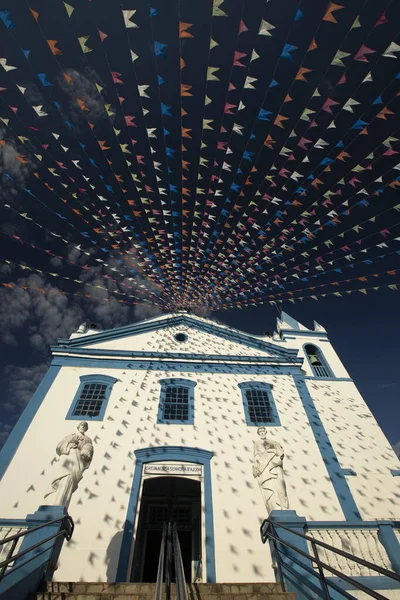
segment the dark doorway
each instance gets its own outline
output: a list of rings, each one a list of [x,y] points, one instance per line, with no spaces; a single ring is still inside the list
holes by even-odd
[[[186,581],[191,583],[199,573],[201,557],[201,528],[200,524],[201,492],[200,482],[182,477],[163,476],[146,479],[143,484],[141,504],[131,575],[131,581],[140,582],[156,582],[163,523],[169,521],[176,522],[182,555]]]

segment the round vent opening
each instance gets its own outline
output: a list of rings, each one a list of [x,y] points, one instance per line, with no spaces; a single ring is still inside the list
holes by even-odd
[[[180,332],[176,334],[175,333],[174,339],[179,342],[186,342],[188,339],[188,335],[185,333]]]

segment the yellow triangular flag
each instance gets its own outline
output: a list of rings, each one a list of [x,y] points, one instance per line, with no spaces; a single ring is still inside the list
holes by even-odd
[[[65,2],[63,2],[65,9],[69,17],[71,17],[72,14],[75,9],[74,8],[74,7]]]

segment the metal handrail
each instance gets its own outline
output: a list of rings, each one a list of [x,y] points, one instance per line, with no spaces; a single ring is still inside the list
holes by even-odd
[[[163,525],[163,529],[158,566],[157,575],[156,585],[155,600],[161,600],[162,596],[162,584],[164,577],[165,550],[166,537],[167,531],[167,527],[165,522]]]
[[[24,566],[51,548],[46,548],[39,552],[35,553],[31,558],[24,562],[15,564],[17,560],[36,549],[42,546],[48,542],[63,535],[68,541],[71,539],[74,529],[74,524],[72,518],[68,515],[57,519],[48,521],[38,526],[24,530],[24,531],[5,538],[0,541],[0,547],[11,542],[11,546],[5,559],[0,562],[0,581],[4,578],[18,569]],[[56,523],[62,524],[62,529],[58,532],[53,534],[22,551],[14,555],[14,551],[19,540],[24,537],[32,533]],[[7,567],[14,562],[13,568],[7,571]]]
[[[155,600],[161,600],[162,596],[162,588],[165,572],[165,584],[166,600],[170,600],[171,596],[171,586],[173,570],[173,565],[175,569],[176,589],[176,594],[177,600],[187,600],[187,592],[186,583],[181,552],[176,523],[167,522],[163,524],[163,533],[160,548],[155,595]]]
[[[400,576],[393,572],[348,553],[307,535],[298,532],[277,522],[266,519],[262,524],[260,529],[262,542],[265,543],[267,539],[271,540],[276,554],[278,573],[283,592],[285,588],[283,573],[282,569],[289,567],[281,558],[281,553],[285,556],[305,570],[313,576],[320,580],[325,599],[330,600],[329,587],[339,592],[344,596],[348,598],[356,598],[347,593],[334,583],[326,579],[324,569],[328,571],[337,577],[349,583],[377,600],[388,600],[383,596],[355,579],[339,571],[320,560],[318,553],[317,546],[320,546],[334,553],[344,557],[396,581],[400,581]],[[278,536],[274,527],[279,527],[301,538],[310,542],[315,556],[301,550]],[[278,543],[283,546],[310,560],[312,564],[316,563],[318,570],[318,574],[314,570],[298,560],[293,555],[289,555],[278,547]],[[308,587],[311,587],[305,578],[300,581]],[[295,577],[300,578],[299,574],[290,570]],[[267,528],[264,526],[268,524]]]
[[[173,525],[173,543],[174,551],[175,573],[177,592],[177,600],[187,600],[187,590],[184,570],[181,551],[177,529],[176,522]]]

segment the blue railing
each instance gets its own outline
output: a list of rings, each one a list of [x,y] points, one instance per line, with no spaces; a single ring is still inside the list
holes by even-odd
[[[0,597],[9,600],[24,600],[29,593],[36,592],[42,580],[50,580],[53,574],[64,539],[70,540],[74,529],[73,521],[63,506],[41,506],[35,514],[27,516],[25,520],[0,519],[0,528],[5,535],[0,541]]]
[[[317,596],[329,600],[336,598],[356,599],[347,590],[359,590],[377,600],[387,600],[378,590],[400,588],[400,569],[400,545],[395,531],[400,523],[384,521],[347,523],[349,522],[307,522],[299,517],[292,511],[276,511],[276,515],[264,521],[261,527],[261,536],[263,543],[269,541],[274,559],[277,576],[283,591],[295,591],[299,600]],[[280,512],[282,517],[288,516],[286,525],[276,519]],[[355,547],[364,557],[354,555]],[[335,545],[326,543],[326,539],[335,541]]]

